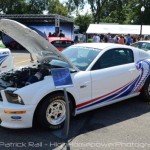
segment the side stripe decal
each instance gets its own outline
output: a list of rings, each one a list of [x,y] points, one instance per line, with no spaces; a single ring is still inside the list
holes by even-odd
[[[140,91],[140,90],[143,86],[146,80],[150,74],[150,59],[146,59],[148,60],[139,61],[136,65],[137,69],[141,71],[141,74],[134,80],[120,88],[113,91],[100,97],[96,98],[80,104],[76,105],[76,110],[78,111],[83,109],[87,109],[85,108],[90,107],[97,104],[104,103],[110,101],[112,101],[119,98],[135,93]]]
[[[2,55],[4,56],[0,56],[0,66],[4,61],[4,60],[10,55]]]
[[[96,104],[101,103],[106,101],[115,99],[119,94],[123,94],[121,93],[127,90],[128,90],[129,87],[133,84],[135,84],[139,77],[135,80],[133,81],[131,81],[131,82],[116,90],[100,97],[94,99],[86,102],[84,103],[79,104],[76,106],[77,110],[79,110],[87,107],[92,106]]]

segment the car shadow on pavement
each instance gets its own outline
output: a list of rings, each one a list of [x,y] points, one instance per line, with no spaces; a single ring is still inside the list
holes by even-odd
[[[70,142],[76,137],[82,134],[85,134],[91,132],[97,132],[96,130],[111,126],[122,122],[142,115],[146,113],[150,112],[150,107],[148,103],[142,101],[140,97],[136,97],[128,100],[111,105],[101,108],[85,113],[84,113],[72,118],[70,124],[69,136],[68,137],[69,142]],[[63,145],[66,141],[56,136],[54,131],[45,130],[40,128],[22,129],[16,130],[1,128],[0,129],[0,134],[1,132],[0,141],[5,141],[7,144],[8,142],[15,143],[19,143],[17,142],[24,144],[21,148],[22,149],[27,149],[25,148],[32,149],[40,148],[45,149],[52,149],[57,148],[62,149],[66,145]],[[58,131],[62,133],[62,130]],[[62,146],[60,147],[61,144]]]

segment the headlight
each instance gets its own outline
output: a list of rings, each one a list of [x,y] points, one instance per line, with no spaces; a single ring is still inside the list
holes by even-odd
[[[24,102],[23,102],[21,97],[18,95],[13,93],[13,91],[5,91],[5,94],[8,102],[11,103],[24,105]]]

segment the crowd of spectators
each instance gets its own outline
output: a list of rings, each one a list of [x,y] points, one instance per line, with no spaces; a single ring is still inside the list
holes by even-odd
[[[135,35],[129,35],[131,34],[123,35],[112,35],[110,33],[103,35],[104,34],[97,35],[99,34],[95,34],[92,36],[92,40],[91,42],[97,43],[101,42],[106,43],[117,43],[119,44],[132,45],[130,44],[134,43],[138,41],[145,40],[150,40],[148,36],[143,37],[145,36]]]
[[[53,34],[50,32],[49,31],[48,37],[65,37],[65,34],[61,31],[63,30],[59,30],[59,32],[54,32]]]

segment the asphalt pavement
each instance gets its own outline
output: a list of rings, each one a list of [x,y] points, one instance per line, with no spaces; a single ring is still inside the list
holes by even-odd
[[[149,150],[150,148],[150,104],[143,101],[141,97],[137,97],[131,99],[108,106],[84,113],[72,118],[70,122],[70,127],[68,140],[71,150],[101,150],[105,149],[116,150],[129,150],[127,149],[134,150],[140,149]],[[0,126],[0,150],[10,149],[13,150],[22,150],[26,149],[31,150],[37,149],[48,150],[55,149],[57,150],[66,149],[66,140],[60,139],[57,135],[61,134],[62,130],[52,131],[42,129],[38,128],[22,129],[15,130],[17,129],[7,129]],[[16,58],[15,62],[18,66],[23,65],[26,61],[26,63],[30,63],[30,57],[29,53],[25,52],[16,52],[12,52]]]

